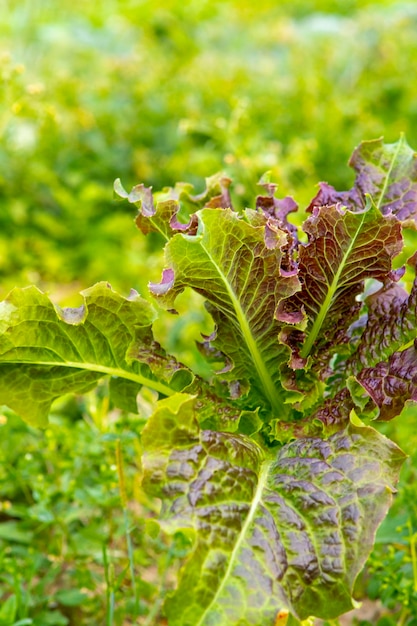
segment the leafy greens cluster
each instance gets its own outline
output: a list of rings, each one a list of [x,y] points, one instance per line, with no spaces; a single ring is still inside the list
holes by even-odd
[[[411,255],[405,281],[405,269],[392,263],[404,251],[403,230],[417,227],[417,159],[403,138],[389,146],[378,140],[361,143],[350,161],[357,174],[352,190],[340,193],[324,182],[309,207],[302,235],[289,219],[298,207],[291,198],[277,199],[275,185],[265,179],[254,209],[233,210],[229,179],[222,175],[208,179],[205,192],[196,196],[190,186],[182,184],[155,195],[141,184],[128,193],[117,180],[116,193],[138,207],[137,225],[144,234],[156,232],[165,243],[166,266],[160,283],[149,285],[156,302],[174,313],[177,296],[189,287],[203,296],[216,328],[198,347],[214,368],[212,380],[203,380],[165,350],[153,337],[154,307],[134,291],[125,299],[103,282],[84,292],[83,307],[61,309],[35,288],[15,289],[0,306],[0,399],[33,425],[45,425],[53,399],[69,392],[84,393],[108,375],[113,403],[129,411],[136,411],[142,387],[153,389],[159,397],[142,433],[145,491],[162,499],[161,524],[167,532],[183,531],[193,535],[193,547],[182,568],[176,590],[166,601],[165,610],[170,626],[270,625],[313,616],[332,619],[351,608],[353,583],[373,545],[376,529],[388,510],[404,455],[399,448],[369,425],[370,420],[389,420],[400,414],[405,402],[417,400],[417,281],[415,274],[417,255]]]

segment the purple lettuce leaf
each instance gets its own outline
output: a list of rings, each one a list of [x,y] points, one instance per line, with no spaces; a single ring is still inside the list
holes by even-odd
[[[368,200],[367,206],[360,211],[353,212],[338,205],[324,206],[314,209],[313,215],[305,222],[304,229],[308,236],[308,243],[300,248],[298,274],[302,287],[301,291],[280,303],[277,314],[279,320],[298,325],[292,333],[287,330],[286,343],[293,348],[293,359],[306,367],[310,356],[310,366],[319,371],[323,380],[331,373],[328,367],[330,357],[349,341],[348,329],[358,316],[361,305],[356,298],[363,290],[365,278],[372,278],[385,282],[396,277],[392,270],[392,260],[402,249],[401,224],[393,215],[383,216],[377,207]],[[299,331],[301,315],[304,323],[303,334]]]
[[[365,302],[367,311],[366,324],[357,344],[355,352],[345,361],[341,361],[338,365],[337,379],[342,385],[347,383],[356,405],[364,415],[381,420],[389,420],[400,414],[406,401],[416,399],[416,386],[417,360],[415,346],[417,335],[417,278],[416,278],[409,294],[399,283],[389,282],[374,293],[366,298]],[[410,259],[410,264],[416,267],[417,254]],[[371,406],[379,408],[379,414],[375,416]],[[371,397],[373,403],[367,403]]]
[[[342,192],[337,191],[330,185],[326,183],[321,183],[319,192],[310,204],[310,210],[325,205],[331,205],[340,203],[354,212],[363,209],[366,203],[366,194],[371,195],[376,205],[385,216],[392,213],[408,225],[415,225],[417,220],[417,155],[408,145],[403,136],[398,142],[385,145],[382,138],[374,140],[362,142],[354,152],[349,163],[356,173],[356,178],[354,186],[351,190]]]
[[[350,609],[353,584],[371,549],[376,530],[386,513],[404,456],[394,444],[371,428],[350,426],[326,439],[307,436],[268,453],[252,439],[241,435],[202,430],[198,426],[195,399],[186,394],[177,394],[160,402],[143,431],[144,488],[150,494],[162,499],[162,525],[167,532],[195,532],[193,548],[181,571],[178,587],[164,606],[171,626],[273,626],[277,615],[289,612],[302,620],[312,615],[332,619]]]
[[[412,344],[417,335],[417,276],[409,293],[399,283],[389,282],[367,298],[365,302],[367,309],[367,319],[365,328],[356,351],[348,361],[346,365],[348,373],[356,374],[361,369],[366,366],[370,367],[381,361],[386,361],[394,352]],[[415,273],[417,262],[417,254],[410,261]]]
[[[332,394],[323,401],[308,417],[293,425],[296,432],[314,432],[314,424],[321,422],[326,434],[348,422],[351,409],[355,408],[363,419],[390,420],[400,414],[406,402],[412,400],[417,401],[417,353],[415,347],[417,336],[417,277],[409,294],[402,286],[394,282],[389,282],[365,300],[367,310],[366,325],[357,342],[356,351],[347,359],[341,358],[334,366],[332,377],[328,381],[327,392]],[[291,433],[291,425],[277,424],[277,439],[282,441],[284,436]],[[415,266],[417,254],[411,261]]]
[[[386,361],[380,362],[374,367],[362,369],[355,378],[369,395],[379,410],[378,420],[388,421],[400,414],[406,402],[410,400],[417,401],[417,339],[413,345],[405,350],[396,352]]]

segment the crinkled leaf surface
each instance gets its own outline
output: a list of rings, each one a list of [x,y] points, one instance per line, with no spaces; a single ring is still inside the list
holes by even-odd
[[[39,425],[45,424],[51,403],[55,398],[70,392],[83,393],[94,387],[98,380],[106,375],[120,377],[141,385],[149,386],[165,395],[173,393],[171,388],[153,375],[147,363],[148,350],[151,343],[150,326],[154,318],[154,313],[150,304],[135,293],[128,298],[124,298],[111,290],[107,284],[101,283],[83,293],[85,303],[77,309],[61,309],[53,304],[46,295],[35,288],[13,290],[5,301],[0,304],[0,403],[6,404],[32,424]],[[167,368],[170,377],[175,373]]]
[[[271,428],[273,435],[273,439],[283,444],[293,440],[308,437],[327,437],[345,428],[350,424],[351,412],[356,406],[347,386],[340,390],[322,400],[310,411],[306,413],[304,417],[295,421],[288,422],[274,421]],[[360,394],[364,395],[363,387]]]
[[[362,369],[356,377],[359,382],[379,408],[380,412],[378,418],[385,421],[393,418],[400,414],[406,401],[410,400],[417,401],[417,349],[415,345],[402,351],[395,352],[387,361],[378,363],[375,367]]]
[[[300,249],[298,275],[303,284],[302,290],[282,303],[278,312],[279,319],[297,323],[300,319],[300,313],[304,313],[307,323],[300,352],[302,359],[310,356],[316,360],[314,366],[320,365],[325,376],[328,372],[323,367],[324,355],[333,353],[338,346],[347,340],[346,331],[357,316],[360,306],[355,297],[362,291],[364,278],[374,278],[385,282],[391,274],[392,260],[402,249],[401,226],[397,219],[390,215],[384,217],[375,205],[369,203],[361,212],[352,212],[337,205],[325,206],[315,209],[313,215],[305,222],[304,229],[308,235],[308,243]]]
[[[187,394],[195,395],[196,399],[195,406],[198,416],[198,421],[202,428],[217,430],[228,432],[242,432],[246,434],[252,434],[260,430],[263,424],[258,414],[258,409],[252,410],[242,410],[241,406],[229,397],[224,398],[223,390],[219,389],[196,376],[192,383],[186,387]]]
[[[417,219],[417,155],[408,145],[403,136],[399,141],[393,144],[384,144],[383,139],[362,142],[354,152],[350,160],[350,165],[356,170],[356,179],[354,187],[350,191],[339,192],[326,183],[321,183],[319,192],[312,202],[310,208],[331,204],[340,203],[355,211],[365,206],[365,194],[371,195],[375,203],[383,214],[393,213],[402,221],[406,222],[410,221],[415,223]]]
[[[415,343],[417,336],[417,279],[415,279],[410,294],[399,283],[389,282],[366,299],[367,315],[365,328],[360,337],[356,350],[348,360],[339,365],[345,384],[347,379],[349,388],[357,406],[371,417],[386,421],[399,415],[407,400],[417,400],[417,354],[415,348]],[[367,404],[370,396],[379,410],[379,415],[372,415],[372,404]],[[416,265],[416,255],[410,260],[412,265]],[[332,401],[333,411],[338,409]],[[356,386],[355,381],[360,383],[361,387]],[[362,393],[365,388],[366,394]]]
[[[362,367],[372,366],[383,360],[387,360],[395,351],[404,349],[412,345],[417,336],[417,277],[409,294],[400,284],[391,282],[384,286],[366,299],[367,311],[367,322],[356,352],[349,361],[348,371],[358,372]],[[415,265],[416,259],[412,259]]]
[[[187,287],[191,287],[206,298],[210,305],[209,309],[217,325],[216,338],[211,338],[215,347],[225,354],[231,367],[230,380],[248,380],[264,399],[279,414],[284,415],[280,384],[279,363],[284,360],[286,352],[277,340],[280,324],[273,318],[279,301],[299,290],[299,283],[295,274],[282,270],[281,265],[284,255],[282,248],[287,245],[287,237],[285,233],[260,215],[250,212],[241,216],[229,209],[206,209],[198,211],[198,231],[194,234],[177,234],[167,244],[165,250],[168,267],[160,284],[151,286],[151,291],[165,307],[173,308],[177,295]]]
[[[375,531],[386,512],[404,455],[395,445],[371,428],[350,426],[325,440],[313,437],[298,440],[268,454],[254,441],[245,436],[198,429],[193,396],[178,394],[162,401],[144,429],[144,487],[148,492],[161,498],[166,529],[173,531],[194,529],[196,536],[194,547],[181,573],[178,589],[165,605],[170,626],[272,626],[279,610],[287,610],[302,619],[310,615],[332,618],[351,608],[351,592],[354,581],[372,547]]]

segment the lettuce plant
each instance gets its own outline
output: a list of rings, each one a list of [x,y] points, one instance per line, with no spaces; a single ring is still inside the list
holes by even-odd
[[[417,213],[417,166],[415,155],[403,139],[388,146],[381,140],[363,142],[350,159],[357,176],[352,190],[340,192],[323,182],[311,203],[301,232],[295,225],[297,206],[291,198],[277,199],[275,185],[264,179],[254,207],[238,212],[233,209],[228,178],[220,176],[209,179],[204,193],[197,195],[184,183],[156,195],[140,184],[128,194],[117,181],[116,192],[138,207],[136,223],[144,235],[154,232],[164,242],[166,268],[159,283],[149,285],[155,301],[175,314],[176,297],[188,287],[203,295],[215,329],[198,344],[202,355],[212,365],[212,379],[203,379],[165,351],[153,336],[152,325],[157,315],[155,307],[134,291],[125,299],[103,282],[83,292],[84,304],[78,308],[60,308],[36,288],[15,289],[0,306],[0,399],[33,425],[45,425],[52,401],[67,392],[83,394],[107,376],[113,403],[133,412],[143,405],[143,389],[152,389],[157,397],[141,434],[144,473],[143,489],[162,500],[160,524],[168,534],[180,531],[192,537],[192,547],[182,566],[175,590],[166,600],[164,610],[170,626],[264,626],[306,620],[311,616],[332,619],[353,607],[352,585],[372,548],[376,530],[388,510],[405,454],[369,423],[399,416],[405,403],[417,401],[417,282],[415,275],[417,256],[406,253],[402,230],[415,228]],[[406,270],[396,259],[410,256]]]

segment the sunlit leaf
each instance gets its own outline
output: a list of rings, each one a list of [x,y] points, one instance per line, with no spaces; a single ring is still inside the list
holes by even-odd
[[[168,386],[154,377],[148,365],[142,364],[139,359],[146,361],[146,351],[149,346],[149,328],[154,318],[154,313],[149,303],[134,293],[128,298],[123,298],[109,288],[107,284],[101,283],[83,293],[84,304],[76,309],[61,309],[53,304],[46,295],[34,288],[16,289],[1,303],[0,340],[0,402],[9,406],[32,424],[45,425],[52,400],[69,392],[84,393],[93,388],[104,375],[120,377],[141,385],[149,386],[163,394],[173,393]]]
[[[376,205],[385,216],[392,213],[404,222],[417,222],[417,155],[408,145],[403,136],[399,141],[393,144],[385,144],[382,138],[374,140],[362,142],[352,155],[350,162],[356,173],[355,186],[348,192],[339,192],[326,183],[321,183],[320,191],[311,203],[310,208],[339,202],[352,210],[359,210],[365,206],[365,194],[371,195]]]
[[[245,436],[198,429],[193,397],[178,394],[161,402],[143,432],[144,458],[144,489],[163,500],[163,526],[171,532],[193,530],[195,534],[194,547],[182,571],[178,588],[165,604],[170,626],[272,626],[279,611],[286,610],[303,619],[310,615],[332,618],[351,608],[352,586],[371,549],[376,529],[386,513],[404,455],[396,446],[372,429],[351,426],[326,440],[316,437],[301,439],[269,453]]]

